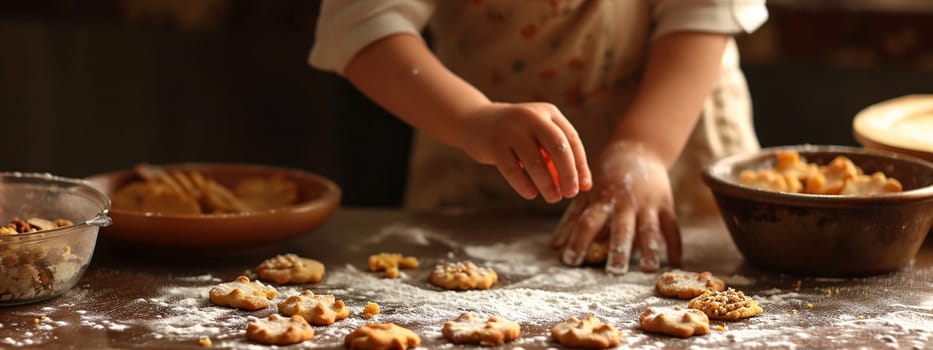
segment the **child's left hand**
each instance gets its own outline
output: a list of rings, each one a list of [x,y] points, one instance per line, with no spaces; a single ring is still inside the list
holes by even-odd
[[[604,228],[609,227],[609,249],[606,270],[612,273],[623,273],[628,272],[630,253],[634,244],[640,250],[640,266],[642,271],[649,272],[658,270],[660,263],[660,250],[666,246],[668,261],[675,266],[680,264],[681,254],[681,242],[667,170],[663,161],[642,145],[635,143],[615,142],[605,148],[594,167],[594,188],[575,198],[564,214],[551,241],[552,246],[562,249],[561,258],[565,264],[576,266],[581,264],[590,245]]]

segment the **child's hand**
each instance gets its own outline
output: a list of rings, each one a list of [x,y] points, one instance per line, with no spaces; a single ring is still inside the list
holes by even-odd
[[[609,230],[609,250],[606,270],[613,273],[623,273],[628,272],[630,253],[634,244],[640,251],[640,266],[642,271],[649,272],[658,270],[660,262],[659,254],[666,245],[668,261],[675,266],[680,264],[681,252],[680,232],[676,219],[667,170],[663,161],[641,145],[616,142],[605,148],[598,161],[593,190],[575,199],[565,213],[550,244],[563,250],[560,257],[565,264],[576,266],[581,264],[590,245],[606,225]]]
[[[577,133],[571,124],[554,105],[546,103],[491,103],[470,114],[463,125],[460,146],[471,157],[479,163],[495,165],[511,186],[524,198],[533,199],[539,192],[546,201],[553,203],[577,195],[581,188],[585,191],[591,187],[592,181],[583,146]]]

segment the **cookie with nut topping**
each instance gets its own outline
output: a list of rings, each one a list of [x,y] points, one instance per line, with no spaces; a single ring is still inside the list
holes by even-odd
[[[490,268],[479,267],[469,260],[462,262],[450,262],[436,266],[429,278],[430,283],[443,288],[451,290],[460,290],[489,289],[497,282],[498,276],[496,272]]]
[[[686,338],[696,335],[704,335],[709,333],[709,319],[707,315],[701,311],[696,309],[685,309],[679,306],[671,307],[647,307],[641,315],[639,319],[642,329],[648,332],[666,334],[682,338]]]
[[[690,300],[688,304],[688,308],[700,310],[705,313],[710,319],[725,320],[734,320],[756,316],[762,313],[763,311],[756,301],[746,295],[742,292],[729,288],[728,290],[722,291],[715,291],[707,290],[702,294]]]
[[[591,314],[582,320],[572,317],[565,321],[554,326],[551,330],[552,339],[566,347],[595,348],[599,349],[619,346],[621,339],[621,331],[610,325],[602,322]]]
[[[315,295],[311,290],[305,290],[302,293],[288,297],[286,300],[278,304],[278,308],[281,313],[289,316],[300,315],[310,323],[314,325],[328,325],[332,324],[336,321],[344,319],[349,316],[349,311],[342,300],[336,300],[334,295]]]
[[[482,346],[496,346],[517,339],[520,334],[520,327],[518,323],[500,318],[497,316],[492,316],[484,320],[474,313],[464,313],[456,319],[446,322],[442,329],[442,334],[450,341],[457,344],[478,344]]]
[[[261,280],[275,283],[280,285],[289,284],[316,283],[322,279],[325,273],[325,266],[319,261],[312,259],[300,257],[294,254],[284,254],[270,258],[260,263],[256,268],[256,272]]]
[[[227,306],[247,310],[257,310],[265,308],[270,305],[270,300],[274,298],[277,294],[276,290],[269,286],[264,285],[258,281],[251,281],[245,276],[240,275],[232,282],[222,283],[212,288],[209,293],[209,297],[212,303],[221,306]]]
[[[416,347],[420,344],[421,340],[419,336],[410,330],[391,323],[370,323],[356,329],[345,337],[345,345],[352,350],[386,350],[390,349],[399,350],[405,350],[411,347]]]
[[[674,271],[666,272],[659,275],[655,282],[656,289],[661,296],[683,299],[690,299],[702,294],[705,290],[722,291],[725,287],[724,282],[720,279],[716,278],[709,272],[696,273],[687,271],[676,270]]]
[[[264,344],[271,345],[287,345],[299,343],[311,339],[314,335],[314,329],[300,316],[293,316],[290,318],[285,318],[273,313],[266,319],[259,319],[251,322],[247,325],[246,334],[247,339]]]

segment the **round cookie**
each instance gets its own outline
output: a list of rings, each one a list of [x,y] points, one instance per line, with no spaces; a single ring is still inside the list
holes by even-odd
[[[264,344],[271,345],[287,345],[299,343],[312,338],[314,334],[313,328],[300,316],[293,316],[290,318],[284,318],[276,314],[272,314],[266,319],[259,319],[251,322],[247,325],[246,334],[247,339]]]
[[[349,349],[368,350],[405,350],[411,347],[417,347],[421,341],[419,337],[413,332],[405,328],[398,326],[393,323],[370,323],[356,329],[345,337],[345,344]]]
[[[491,316],[488,320],[484,321],[473,313],[464,313],[455,320],[447,321],[442,329],[442,334],[450,341],[457,344],[478,344],[484,346],[496,346],[517,339],[520,334],[520,325],[512,321],[501,319],[497,316]]]
[[[711,319],[724,320],[734,320],[751,317],[759,315],[763,311],[756,301],[749,297],[745,296],[743,292],[730,288],[725,291],[714,291],[708,290],[688,302],[688,307],[702,311]]]
[[[666,272],[659,275],[655,282],[656,289],[662,296],[683,299],[690,299],[702,294],[705,290],[722,291],[725,287],[724,282],[720,279],[713,277],[710,272],[705,272],[699,273],[676,270],[670,272]]]
[[[342,300],[335,300],[334,295],[315,295],[311,290],[305,290],[302,293],[288,297],[286,300],[278,304],[279,312],[288,316],[299,315],[313,325],[329,325],[334,323],[335,321],[344,319],[349,316],[349,312]]]
[[[430,275],[429,280],[433,285],[447,289],[456,290],[488,289],[497,282],[498,277],[495,271],[489,268],[482,268],[478,267],[471,261],[463,262],[450,262],[441,265],[437,265]]]
[[[700,310],[692,309],[684,309],[679,306],[675,306],[671,308],[648,307],[640,316],[640,324],[643,330],[647,332],[668,334],[676,337],[685,338],[695,335],[703,335],[709,333],[709,319],[707,315]]]
[[[553,339],[562,345],[567,347],[594,348],[600,349],[618,346],[621,340],[621,332],[613,326],[601,322],[591,314],[582,320],[573,317],[555,326],[551,329],[551,335]]]
[[[209,293],[209,297],[212,303],[221,306],[227,306],[247,310],[258,310],[268,307],[270,302],[277,294],[276,290],[257,281],[251,281],[245,276],[238,276],[235,281],[223,283],[213,287]]]
[[[321,262],[312,259],[300,257],[294,254],[284,254],[270,258],[260,263],[256,268],[257,274],[261,280],[275,283],[280,285],[287,284],[316,283],[320,281],[323,277],[325,272],[325,267]]]

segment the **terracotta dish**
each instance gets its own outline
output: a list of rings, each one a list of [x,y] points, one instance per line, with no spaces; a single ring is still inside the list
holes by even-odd
[[[703,178],[713,193],[723,219],[735,244],[746,260],[757,266],[774,272],[818,276],[852,276],[878,274],[896,270],[906,265],[918,251],[933,224],[933,164],[917,158],[886,152],[839,146],[811,146],[806,145],[764,149],[756,153],[731,156],[718,161],[704,171]],[[810,163],[827,164],[837,156],[845,156],[869,173],[880,171],[903,182],[903,192],[889,193],[866,196],[807,194],[763,190],[740,185],[737,178],[743,170],[773,167],[776,153],[782,150],[795,150]]]
[[[321,176],[299,170],[260,165],[208,163],[187,163],[181,164],[160,165],[163,169],[199,172],[223,185],[232,186],[240,180],[252,177],[280,177],[295,183],[298,194],[296,203],[280,208],[232,213],[192,214],[168,214],[153,212],[130,211],[111,207],[110,214],[114,224],[100,231],[102,235],[118,240],[149,245],[196,248],[204,247],[244,246],[278,241],[292,236],[308,233],[328,219],[339,207],[342,192],[335,183]],[[130,169],[90,176],[87,180],[110,197],[128,183],[138,180],[136,173]]]
[[[928,160],[933,162],[933,95],[910,95],[881,102],[868,107],[858,113],[853,121],[853,136],[861,144],[867,148],[877,149],[910,155]]]

